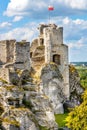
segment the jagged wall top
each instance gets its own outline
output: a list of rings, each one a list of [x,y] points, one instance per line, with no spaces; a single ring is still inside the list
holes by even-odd
[[[49,25],[45,24],[40,24],[38,28],[40,33],[39,36],[40,38],[44,38],[45,39],[46,38],[55,40],[53,39],[55,39],[56,43],[59,44],[63,44],[63,27],[58,27],[57,25],[53,24],[47,24]],[[53,44],[55,43],[53,42],[52,42]]]
[[[4,41],[0,41],[0,65],[3,65],[4,69],[5,67],[9,68],[7,66],[12,64],[15,68],[24,69],[24,68],[26,69],[30,67],[30,54],[29,50],[30,46],[30,43],[25,41],[25,40],[18,42],[15,41],[17,40],[2,40]]]

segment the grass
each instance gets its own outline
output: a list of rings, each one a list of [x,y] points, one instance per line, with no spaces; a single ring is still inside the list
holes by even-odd
[[[65,114],[56,114],[55,117],[57,123],[59,127],[64,127],[66,123],[65,120],[68,115],[68,113],[63,113]]]

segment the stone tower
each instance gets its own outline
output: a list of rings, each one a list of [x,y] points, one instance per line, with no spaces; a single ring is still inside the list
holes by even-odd
[[[55,62],[59,67],[59,68],[64,80],[64,88],[63,90],[67,98],[69,98],[69,75],[68,60],[68,46],[64,44],[63,43],[63,29],[62,27],[58,27],[54,24],[50,24],[48,25],[40,25],[39,28],[40,34],[38,38],[38,44],[39,46],[44,45],[45,47],[45,63]]]

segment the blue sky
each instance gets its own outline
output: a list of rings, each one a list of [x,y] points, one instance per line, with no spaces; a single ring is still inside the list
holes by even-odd
[[[64,30],[64,43],[68,45],[69,47],[69,61],[87,61],[87,0],[2,0],[0,4],[0,40],[9,39],[16,39],[17,41],[25,39],[28,41],[33,41],[31,40],[38,36],[38,32],[37,28],[39,24],[43,23],[48,24],[49,21],[48,20],[49,15],[48,8],[49,5],[53,5],[55,10],[50,12],[51,19],[51,23],[54,23],[58,25],[59,26],[63,26]]]

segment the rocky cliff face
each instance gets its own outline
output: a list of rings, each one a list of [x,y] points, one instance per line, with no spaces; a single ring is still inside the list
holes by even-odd
[[[0,83],[1,83],[0,90],[0,100],[2,108],[3,108],[1,112],[1,120],[0,124],[1,129],[6,130],[40,130],[42,127],[47,129],[54,130],[58,130],[58,127],[55,121],[54,112],[51,103],[46,95],[40,91],[40,88],[38,84],[34,82],[37,82],[33,80],[35,80],[36,79],[31,77],[33,76],[30,76],[30,72],[24,70],[20,77],[19,82],[18,84],[21,86],[18,86],[10,84],[4,83],[2,80]]]
[[[43,68],[41,74],[42,84],[43,82],[42,88],[43,92],[49,97],[49,101],[50,100],[53,107],[54,113],[56,114],[60,113],[64,113],[63,105],[64,99],[65,101],[65,96],[62,90],[63,90],[63,78],[59,70],[57,65],[55,63],[51,63],[49,64],[44,67]]]
[[[13,82],[13,84],[9,84],[4,81],[5,80],[0,79],[0,128],[3,130],[40,130],[43,128],[45,128],[47,130],[58,130],[58,125],[56,124],[54,114],[63,113],[64,111],[63,103],[64,104],[65,103],[68,104],[68,107],[72,106],[75,107],[80,101],[80,96],[83,91],[83,90],[79,82],[80,82],[79,76],[77,72],[73,66],[70,66],[70,99],[67,103],[67,100],[63,92],[63,88],[64,84],[62,75],[59,70],[58,66],[54,63],[50,63],[45,65],[37,72],[32,69],[29,72],[28,70],[20,71],[19,75],[20,75],[17,81]]]
[[[79,105],[79,104],[81,101],[81,95],[84,91],[84,90],[81,85],[80,82],[80,78],[78,73],[74,66],[70,65],[69,68],[69,75],[70,79],[69,77],[70,85],[70,101],[74,103],[75,105]]]
[[[81,96],[84,91],[84,90],[81,85],[80,83],[80,79],[79,75],[77,71],[73,65],[70,65],[69,68],[69,77],[70,91],[70,100],[66,101],[65,100],[64,107],[64,108],[70,110],[67,108],[74,108],[76,106],[80,105],[81,101]]]

